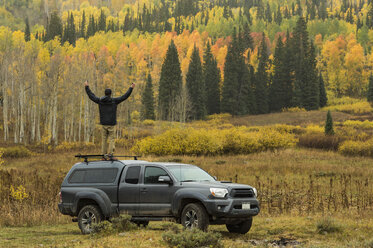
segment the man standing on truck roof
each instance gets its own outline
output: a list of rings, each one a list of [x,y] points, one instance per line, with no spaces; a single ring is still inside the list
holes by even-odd
[[[112,92],[110,88],[105,89],[105,96],[98,98],[90,89],[87,81],[85,81],[85,89],[88,96],[91,100],[99,105],[100,121],[101,126],[102,124],[102,153],[106,159],[107,155],[112,156],[114,152],[115,148],[114,132],[114,128],[117,123],[117,105],[127,99],[131,94],[135,86],[134,82],[125,94],[121,96],[116,98],[112,98]],[[107,146],[109,141],[109,147]]]

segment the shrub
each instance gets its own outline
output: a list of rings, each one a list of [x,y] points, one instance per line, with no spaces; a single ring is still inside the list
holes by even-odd
[[[145,120],[141,123],[145,126],[154,126],[155,125],[155,121],[153,120],[147,119]]]
[[[357,103],[345,104],[327,107],[327,109],[329,109],[332,111],[336,111],[343,112],[351,114],[358,114],[360,115],[365,114],[369,114],[372,112],[372,108],[370,104],[367,102],[355,102]]]
[[[103,221],[99,223],[95,224],[92,225],[92,234],[97,234],[97,233],[109,235],[110,234],[122,232],[131,230],[136,229],[136,225],[135,224],[131,222],[131,217],[132,216],[123,214],[119,216],[111,219],[111,222],[107,221]]]
[[[163,240],[169,247],[186,248],[210,247],[219,248],[223,247],[221,240],[221,234],[219,233],[208,232],[204,232],[196,228],[192,229],[188,229],[181,231],[178,229],[173,228],[162,235]]]
[[[302,147],[311,148],[323,149],[328,150],[338,150],[339,145],[340,145],[343,140],[342,138],[338,136],[334,136],[326,135],[322,133],[309,133],[303,135],[299,137],[299,140],[298,145]]]
[[[351,140],[343,142],[339,148],[339,152],[344,155],[355,156],[369,156],[373,157],[373,138],[366,141],[351,141]]]
[[[197,129],[191,128],[185,129],[177,128],[169,130],[159,135],[152,137],[148,137],[137,142],[133,148],[134,153],[161,155],[205,155],[228,154],[245,154],[291,147],[296,144],[296,140],[293,134],[283,133],[270,128],[261,129],[256,132],[250,131],[245,127],[239,127],[220,130],[221,129]]]
[[[373,129],[373,122],[371,122],[367,120],[363,121],[353,120],[348,120],[344,122],[343,125],[344,126],[356,128],[367,129]]]
[[[311,133],[315,133],[319,134],[324,133],[324,128],[321,127],[317,125],[311,124],[312,125],[308,125],[305,129],[306,133],[311,134]]]
[[[25,147],[23,146],[13,146],[15,147],[11,147],[3,148],[3,157],[6,158],[17,158],[30,157],[33,153]]]
[[[306,109],[305,108],[295,107],[290,107],[288,108],[284,108],[283,107],[282,112],[291,112],[289,113],[298,112],[306,112]]]
[[[337,223],[336,222],[333,218],[329,217],[322,217],[316,224],[317,232],[320,234],[324,234],[337,232],[341,232],[342,230],[341,226]]]

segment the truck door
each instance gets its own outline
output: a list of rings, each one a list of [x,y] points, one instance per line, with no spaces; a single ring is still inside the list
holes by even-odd
[[[141,167],[140,165],[129,165],[124,169],[122,178],[119,187],[118,197],[119,199],[119,209],[120,213],[126,213],[134,216],[138,215],[139,205],[139,182]]]
[[[171,208],[172,198],[175,191],[175,187],[171,184],[159,182],[158,179],[161,176],[170,176],[165,170],[159,167],[153,166],[144,166],[143,180],[140,185],[140,216],[172,216]]]

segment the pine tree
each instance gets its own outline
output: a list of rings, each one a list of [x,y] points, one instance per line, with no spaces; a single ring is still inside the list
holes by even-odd
[[[101,31],[106,31],[106,16],[102,8],[101,11],[98,24],[98,30]]]
[[[373,76],[372,73],[369,77],[369,84],[367,97],[367,101],[371,103],[372,106],[373,104]]]
[[[182,78],[180,64],[177,50],[173,40],[172,40],[168,48],[165,59],[162,65],[159,86],[158,107],[159,109],[158,113],[161,120],[170,120],[172,115],[171,111],[171,107],[176,103],[176,98],[180,95],[182,84]]]
[[[333,121],[332,118],[330,110],[328,110],[327,115],[324,132],[325,132],[326,135],[334,135]]]
[[[147,80],[144,91],[143,91],[141,100],[142,104],[141,115],[143,120],[146,119],[148,119],[155,120],[154,103],[154,94],[153,90],[152,79],[150,74],[148,74]]]
[[[54,39],[57,35],[58,36],[61,38],[62,38],[63,29],[62,22],[57,12],[55,10],[51,15],[50,21],[49,22],[47,26],[47,32],[45,36],[45,41],[49,41]]]
[[[92,36],[96,33],[96,27],[94,17],[92,14],[89,19],[89,21],[87,29],[86,37],[88,38]]]
[[[83,10],[82,18],[80,26],[80,30],[79,35],[81,38],[85,38],[86,36],[85,31],[86,33],[86,22],[85,11]]]
[[[319,98],[320,91],[319,86],[316,69],[316,60],[315,49],[312,43],[309,44],[309,49],[307,52],[305,59],[307,68],[305,72],[306,76],[306,81],[304,82],[303,95],[303,106],[304,106],[306,110],[315,110],[319,108],[320,99]]]
[[[328,98],[327,100],[327,97],[325,87],[324,81],[322,76],[320,72],[319,77],[319,88],[320,92],[319,97],[320,101],[319,106],[322,107],[326,106]]]
[[[24,38],[26,42],[29,41],[30,41],[30,27],[28,18],[26,18],[25,21],[25,29]]]
[[[268,102],[268,82],[267,67],[268,59],[267,48],[265,40],[265,36],[263,32],[262,36],[263,36],[261,44],[259,49],[259,53],[258,57],[259,61],[258,69],[255,78],[255,97],[257,105],[257,113],[260,114],[268,113],[269,109]]]
[[[69,19],[68,17],[67,30],[68,34],[67,35],[67,40],[71,45],[75,46],[76,40],[76,32],[74,18],[72,13],[71,12]]]
[[[191,108],[190,115],[191,119],[198,120],[204,118],[206,114],[205,99],[205,87],[202,72],[202,67],[198,49],[195,45],[192,54],[191,59],[186,77],[186,84],[188,92],[189,98],[191,101]]]
[[[237,39],[235,30],[234,28],[233,39],[229,45],[225,61],[224,68],[224,81],[222,90],[222,94],[221,111],[225,113],[229,113],[234,115],[238,113],[238,90],[239,86],[237,68],[239,67],[237,61],[238,54],[237,43]]]
[[[217,65],[217,61],[213,56],[211,52],[211,46],[208,40],[204,56],[203,73],[203,77],[205,86],[206,98],[206,104],[207,114],[211,114],[220,113],[220,90],[219,86],[220,78],[220,71]]]
[[[277,43],[275,50],[273,65],[274,69],[274,73],[273,77],[272,82],[269,89],[269,105],[270,111],[279,111],[286,106],[286,100],[285,100],[287,92],[283,92],[287,90],[284,86],[286,82],[286,76],[284,60],[285,54],[285,50],[283,42],[281,37],[279,37]]]

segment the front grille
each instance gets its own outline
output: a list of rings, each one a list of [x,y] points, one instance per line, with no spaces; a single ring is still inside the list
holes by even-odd
[[[231,193],[231,197],[236,198],[249,198],[254,197],[254,193],[252,189],[248,188],[249,189],[232,189]]]

